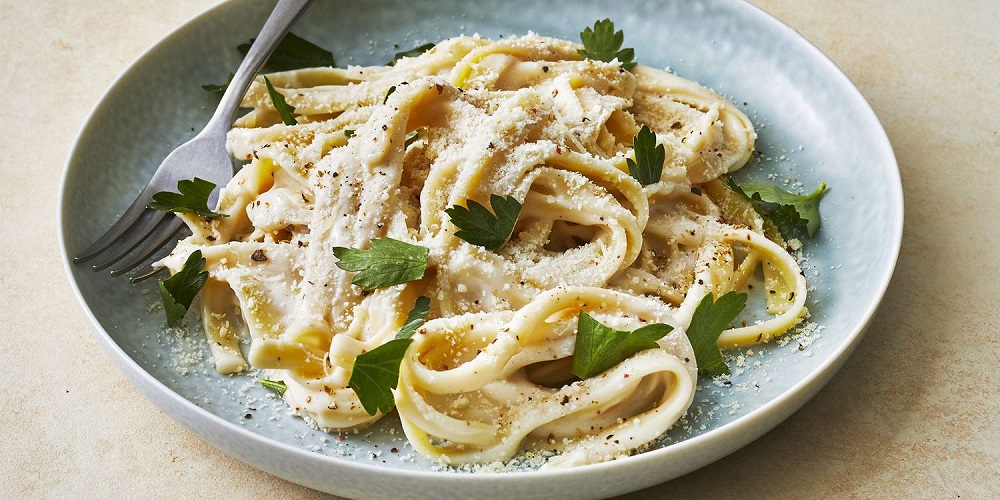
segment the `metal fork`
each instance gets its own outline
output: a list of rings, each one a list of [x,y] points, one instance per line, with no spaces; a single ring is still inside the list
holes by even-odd
[[[170,153],[162,162],[149,182],[115,224],[88,247],[74,257],[75,264],[92,260],[93,271],[101,271],[118,263],[110,275],[119,276],[136,267],[169,242],[183,225],[183,221],[174,215],[146,208],[154,194],[161,191],[176,191],[177,181],[197,177],[213,182],[216,186],[209,199],[209,208],[216,206],[221,188],[235,175],[236,166],[226,148],[226,137],[243,96],[253,79],[290,27],[312,0],[279,0],[233,77],[210,121],[199,134]],[[137,281],[150,277],[161,269],[132,278]]]

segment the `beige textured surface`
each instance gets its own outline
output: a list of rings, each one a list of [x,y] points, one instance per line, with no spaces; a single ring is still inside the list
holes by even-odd
[[[973,498],[1000,497],[1000,390],[992,376],[1000,364],[1000,316],[997,262],[1000,244],[993,229],[1000,217],[1000,123],[996,114],[1000,109],[1000,10],[995,1],[827,1],[761,0],[755,2],[804,34],[837,62],[861,89],[884,123],[899,159],[906,196],[906,227],[899,265],[883,306],[863,343],[844,368],[818,396],[784,424],[738,453],[692,474],[645,492],[644,499],[673,493],[681,497],[820,497]],[[206,6],[200,1],[20,1],[0,0],[1,136],[7,140],[0,169],[0,335],[6,346],[0,366],[0,450],[0,497],[193,497],[318,498],[322,495],[255,470],[210,447],[169,419],[128,383],[99,348],[65,281],[57,248],[55,214],[58,183],[70,144],[94,102],[125,66],[161,36]]]

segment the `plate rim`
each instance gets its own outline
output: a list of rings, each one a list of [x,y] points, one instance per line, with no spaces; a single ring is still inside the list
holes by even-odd
[[[892,251],[889,261],[878,278],[877,297],[860,316],[861,321],[830,354],[827,358],[798,381],[770,401],[734,420],[704,433],[664,447],[610,461],[561,469],[500,472],[479,472],[471,474],[392,467],[317,453],[270,438],[222,418],[182,396],[142,368],[105,330],[87,304],[73,273],[73,263],[67,245],[64,219],[68,209],[67,184],[86,131],[91,127],[95,114],[104,104],[110,93],[133,72],[140,62],[205,16],[209,16],[233,2],[224,1],[197,12],[156,40],[131,61],[108,85],[86,115],[70,147],[59,183],[56,219],[60,257],[73,292],[102,348],[118,368],[142,394],[176,422],[220,451],[263,471],[294,482],[298,481],[252,463],[226,450],[174,413],[161,398],[233,434],[229,435],[265,447],[275,447],[297,458],[354,472],[374,473],[396,476],[402,479],[433,479],[441,481],[487,484],[500,479],[507,482],[546,480],[626,467],[644,462],[657,461],[668,455],[689,453],[688,449],[734,438],[739,445],[689,471],[696,470],[720,459],[756,440],[783,422],[816,394],[841,367],[860,342],[884,298],[898,262],[903,236],[905,210],[904,195],[898,161],[885,129],[871,105],[854,83],[838,65],[803,35],[783,21],[750,2],[740,2],[750,15],[775,25],[784,35],[794,37],[847,88],[852,98],[860,101],[865,118],[873,121],[879,134],[873,139],[885,150],[888,162],[884,167],[892,177],[891,204],[899,216],[887,220],[894,226],[887,248]],[[766,416],[782,413],[786,414],[770,423]]]

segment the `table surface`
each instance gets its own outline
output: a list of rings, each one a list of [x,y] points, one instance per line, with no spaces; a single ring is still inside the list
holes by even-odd
[[[906,198],[906,225],[898,266],[881,308],[859,348],[828,386],[791,418],[749,446],[705,468],[635,496],[640,498],[741,496],[779,498],[816,497],[981,498],[1000,496],[1000,387],[986,376],[1000,366],[998,263],[1000,241],[994,228],[1000,216],[1000,118],[1000,10],[995,1],[827,1],[755,0],[758,5],[796,29],[831,57],[859,87],[884,124],[899,161]],[[214,449],[170,419],[126,381],[101,350],[67,283],[58,252],[55,216],[60,176],[72,141],[96,100],[124,68],[159,38],[208,6],[204,1],[0,1],[4,14],[0,19],[0,84],[6,105],[0,106],[0,127],[9,144],[0,168],[0,337],[8,342],[0,392],[0,497],[190,497],[321,498],[321,494],[254,469]]]

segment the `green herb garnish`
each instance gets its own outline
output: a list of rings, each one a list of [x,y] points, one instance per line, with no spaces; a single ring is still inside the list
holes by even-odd
[[[414,130],[408,133],[407,133],[405,137],[404,146],[408,146],[419,137],[420,133],[419,130]]]
[[[390,62],[388,62],[388,66],[393,66],[401,59],[407,57],[416,57],[420,55],[434,47],[436,45],[433,43],[428,43],[416,47],[412,49],[396,53]]]
[[[425,296],[419,296],[416,300],[414,306],[409,313],[403,325],[395,337],[397,339],[404,339],[411,338],[416,331],[423,323],[429,312],[430,299]]]
[[[195,250],[186,260],[180,271],[168,278],[159,281],[159,288],[165,312],[167,316],[168,324],[175,325],[181,320],[188,310],[193,300],[205,284],[208,278],[209,272],[203,271],[206,261],[200,250]]]
[[[153,195],[152,200],[147,206],[147,208],[178,213],[192,213],[207,218],[228,217],[228,215],[210,210],[208,206],[208,200],[216,185],[209,181],[196,177],[192,180],[181,180],[177,182],[178,193],[162,191]]]
[[[692,317],[691,323],[686,332],[695,354],[699,371],[712,375],[729,374],[729,370],[718,346],[718,340],[721,334],[745,307],[748,295],[731,291],[713,301],[713,293],[708,293],[698,305]]]
[[[593,377],[604,372],[641,351],[658,347],[657,341],[673,330],[672,326],[664,324],[651,324],[632,331],[620,331],[602,324],[585,312],[580,311],[573,356],[572,374],[582,379]]]
[[[264,387],[270,390],[276,394],[280,397],[282,397],[287,389],[287,385],[282,381],[271,380],[266,378],[262,379],[258,379],[258,382]]]
[[[617,58],[623,69],[628,70],[632,68],[637,64],[634,60],[634,48],[621,49],[624,39],[622,30],[615,31],[614,23],[608,18],[595,22],[593,28],[587,28],[580,34],[584,49],[577,52],[582,56],[589,59],[610,62]]]
[[[493,209],[493,214],[484,205],[472,200],[466,200],[467,208],[459,205],[455,205],[445,210],[454,225],[460,229],[454,235],[469,243],[491,249],[497,249],[506,242],[510,236],[516,223],[522,205],[512,196],[504,197],[494,194],[490,198],[490,203]]]
[[[406,134],[404,141],[404,146],[408,146],[419,137],[420,133],[419,130],[414,130]],[[344,135],[349,138],[355,135],[356,130],[352,129],[344,129]]]
[[[411,337],[421,325],[428,314],[430,298],[420,296],[410,311],[404,324],[394,339],[368,352],[360,354],[356,357],[351,377],[348,384],[355,391],[367,414],[387,413],[393,409],[395,402],[391,390],[398,387],[399,367],[406,350],[413,341]]]
[[[231,83],[234,76],[233,72],[230,72],[226,82],[223,84],[210,84],[202,85],[202,88],[207,91],[213,93],[224,93],[225,91]]]
[[[270,56],[263,68],[262,72],[271,73],[311,67],[328,66],[336,66],[332,53],[290,32],[284,36]],[[251,39],[249,43],[242,44],[237,47],[240,53],[245,57],[255,39]]]
[[[388,90],[384,98],[383,103],[384,104],[386,104],[389,97],[394,93],[396,89],[396,85],[392,85]]]
[[[780,228],[784,234],[805,232],[811,239],[819,229],[820,223],[819,205],[827,190],[826,183],[821,183],[812,193],[805,195],[793,194],[769,183],[750,183],[738,184],[730,177],[726,176],[725,183],[731,189],[749,199],[753,207],[762,215],[767,217]]]
[[[421,279],[426,271],[429,248],[404,242],[387,237],[371,239],[371,246],[368,250],[340,247],[333,247],[333,253],[339,260],[335,263],[341,270],[357,272],[351,283],[368,290],[374,290]]]
[[[380,412],[384,414],[392,410],[395,405],[395,401],[391,391],[397,387],[399,375],[399,366],[406,351],[413,340],[407,338],[392,340],[356,357],[349,385],[355,391],[365,410],[370,415],[374,415]]]
[[[283,95],[275,89],[267,76],[262,76],[271,102],[281,118],[282,122],[286,125],[296,125],[297,122],[293,114],[295,109],[294,107],[287,104]]]
[[[665,146],[656,144],[656,135],[644,124],[633,140],[633,147],[635,154],[635,161],[630,158],[626,159],[630,175],[643,185],[649,185],[660,181],[665,157]]]

